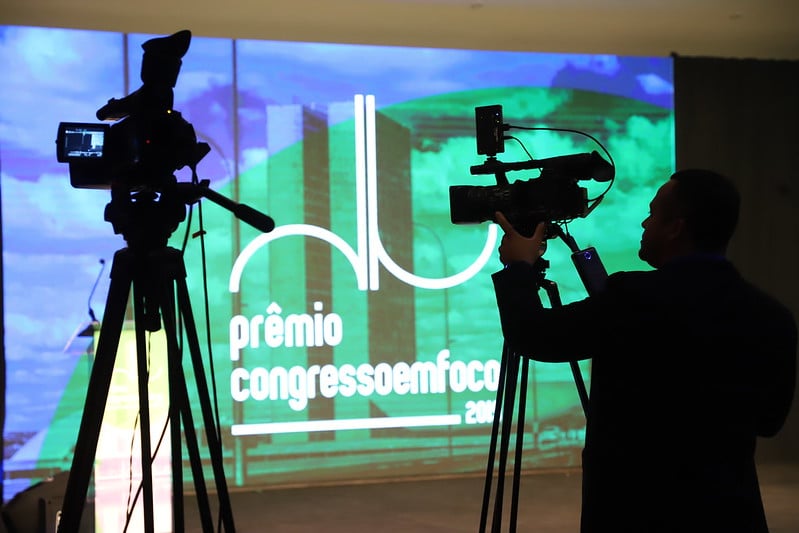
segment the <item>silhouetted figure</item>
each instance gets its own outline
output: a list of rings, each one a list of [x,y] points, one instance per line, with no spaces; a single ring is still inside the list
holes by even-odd
[[[503,332],[511,350],[539,361],[559,362],[593,358],[583,463],[582,532],[747,533],[768,531],[755,466],[756,438],[776,435],[786,419],[795,389],[797,334],[795,318],[785,306],[744,280],[724,255],[737,223],[740,197],[729,179],[707,170],[677,171],[657,192],[644,222],[639,256],[656,270],[612,274],[603,293],[552,310],[542,306],[534,273],[544,229],[541,224],[531,239],[519,235],[501,214],[496,215],[505,232],[498,254],[506,268],[493,275]]]

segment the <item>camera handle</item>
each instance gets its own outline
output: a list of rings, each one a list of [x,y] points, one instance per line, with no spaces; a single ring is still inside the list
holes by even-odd
[[[501,533],[506,462],[512,427],[512,417],[517,389],[519,384],[519,403],[510,514],[509,532],[515,532],[518,510],[518,501],[521,471],[525,409],[529,361],[511,352],[505,342],[503,349],[486,473],[483,502],[479,532],[485,533],[487,522],[500,420],[502,425],[497,476],[497,489],[495,497],[491,533]],[[551,224],[548,230],[565,242],[572,252],[573,262],[589,294],[595,294],[604,284],[607,274],[596,251],[592,247],[581,251],[572,237],[564,232],[560,226]],[[562,307],[562,303],[556,283],[544,277],[550,262],[542,258],[537,263],[536,286],[545,290],[552,308]],[[588,417],[588,394],[577,361],[569,361],[585,416]],[[504,412],[511,416],[503,416]]]
[[[496,155],[492,155],[487,157],[484,163],[480,165],[473,166],[469,169],[472,175],[481,174],[493,174],[495,177],[497,185],[502,186],[510,185],[506,175],[506,171],[508,168],[507,164],[497,159]]]

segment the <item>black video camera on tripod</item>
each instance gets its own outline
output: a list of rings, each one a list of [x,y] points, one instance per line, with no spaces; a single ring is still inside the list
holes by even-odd
[[[150,426],[148,376],[150,372],[146,334],[164,327],[166,337],[169,391],[169,425],[171,447],[173,531],[185,530],[182,442],[187,448],[203,532],[214,531],[214,522],[182,360],[183,339],[188,345],[218,500],[219,522],[227,533],[236,531],[224,471],[220,428],[212,406],[186,281],[186,270],[181,251],[167,246],[170,235],[186,217],[187,207],[205,197],[227,209],[243,221],[266,233],[274,228],[274,220],[250,207],[233,201],[209,189],[209,180],[197,180],[196,165],[209,151],[208,144],[197,142],[193,126],[172,108],[174,88],[183,58],[189,47],[192,33],[187,30],[143,43],[142,87],[122,99],[112,99],[96,112],[99,120],[116,120],[115,124],[60,123],[56,141],[58,161],[69,163],[71,185],[77,188],[111,189],[111,200],[105,209],[105,220],[112,223],[115,233],[123,235],[129,246],[116,252],[111,271],[111,281],[63,504],[58,532],[72,533],[78,531],[89,485],[98,439],[129,298],[132,294],[136,338],[142,481],[127,515],[130,521],[137,497],[141,494],[145,533],[154,533],[153,456]],[[192,182],[178,182],[172,172],[186,166],[192,169]]]
[[[497,184],[489,186],[450,186],[450,203],[451,221],[456,224],[469,224],[495,220],[495,212],[501,212],[521,235],[531,236],[540,222],[546,224],[545,238],[560,237],[572,251],[572,260],[589,294],[603,290],[607,275],[595,248],[579,249],[575,241],[562,227],[567,221],[585,217],[593,211],[610,188],[615,176],[615,167],[596,152],[569,155],[504,164],[495,157],[504,150],[505,131],[511,128],[530,130],[551,130],[582,134],[601,144],[589,135],[578,131],[553,128],[528,128],[504,124],[501,105],[475,107],[477,153],[488,157],[483,164],[471,167],[471,174],[495,174]],[[506,345],[503,350],[485,483],[480,533],[485,533],[493,479],[493,472],[500,422],[502,427],[492,533],[500,533],[503,508],[504,475],[512,425],[512,419],[518,384],[519,399],[512,502],[510,510],[510,532],[515,531],[523,437],[528,361],[518,354],[510,353]],[[536,263],[536,285],[545,290],[553,308],[562,305],[556,284],[544,278],[549,262],[541,258]],[[571,369],[584,411],[588,417],[588,394],[577,362],[570,362]],[[579,186],[578,181],[591,180],[609,183],[607,189],[595,199],[589,200],[586,188]],[[542,169],[539,177],[525,181],[507,182],[506,171]]]
[[[159,190],[170,183],[172,172],[185,166],[194,167],[210,150],[208,143],[197,143],[194,127],[173,109],[173,92],[184,56],[190,46],[191,34],[187,29],[169,36],[151,39],[141,45],[144,51],[141,69],[142,87],[121,99],[111,99],[95,113],[101,121],[117,121],[112,124],[100,124],[69,122],[60,123],[56,141],[57,161],[69,163],[71,185],[76,188],[96,188],[105,189],[120,185],[132,189],[147,187]]]
[[[483,164],[470,167],[472,175],[495,174],[497,184],[489,186],[458,185],[450,187],[450,205],[451,221],[455,224],[470,224],[494,220],[494,212],[501,211],[518,232],[529,237],[539,222],[558,223],[589,215],[601,197],[589,206],[586,188],[578,186],[578,181],[592,179],[598,182],[612,182],[616,169],[596,152],[586,153],[509,163],[500,162],[495,155],[504,152],[505,130],[514,127],[503,123],[503,114],[501,105],[475,107],[477,153],[488,157]],[[539,178],[509,183],[505,172],[530,169],[542,169]],[[523,129],[552,129],[548,128],[518,128]]]
[[[99,120],[116,121],[112,124],[65,122],[59,124],[56,141],[57,161],[69,163],[70,181],[74,188],[111,189],[111,202],[106,206],[104,219],[112,224],[116,234],[122,234],[130,246],[138,248],[164,247],[171,234],[185,218],[187,206],[205,197],[231,211],[241,220],[264,232],[274,229],[274,220],[247,205],[236,203],[209,189],[209,180],[196,181],[196,166],[210,151],[209,144],[197,141],[194,128],[173,106],[174,100],[173,89],[176,84],[182,61],[190,45],[191,31],[183,30],[169,36],[150,39],[141,45],[144,50],[141,69],[142,87],[120,99],[112,98],[95,113]],[[195,179],[192,183],[178,183],[172,172],[185,167],[191,168]]]

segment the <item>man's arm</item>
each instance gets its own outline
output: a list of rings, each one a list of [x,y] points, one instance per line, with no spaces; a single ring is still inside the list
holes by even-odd
[[[522,354],[530,354],[534,352],[534,336],[530,326],[536,322],[536,317],[542,316],[543,308],[536,283],[536,273],[533,266],[522,262],[509,265],[492,276],[503,335],[506,341],[514,352]]]
[[[499,310],[503,334],[512,351],[519,355],[529,356],[538,361],[561,362],[586,359],[592,356],[590,342],[594,335],[600,317],[595,316],[597,301],[591,298],[554,309],[543,308],[537,284],[540,277],[536,264],[542,254],[545,231],[545,223],[539,223],[532,237],[525,237],[518,233],[501,213],[497,212],[494,217],[504,232],[499,251],[500,262],[508,266],[492,276]]]
[[[596,315],[595,309],[597,300],[590,298],[553,309],[543,307],[536,283],[538,275],[534,266],[522,262],[512,264],[492,275],[501,323],[503,335],[511,350],[519,355],[528,356],[538,361],[551,362],[562,362],[591,358],[592,353],[591,339],[596,339],[596,328],[600,320]]]

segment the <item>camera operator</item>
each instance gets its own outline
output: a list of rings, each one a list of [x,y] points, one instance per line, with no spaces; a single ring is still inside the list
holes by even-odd
[[[562,362],[593,358],[583,463],[581,532],[720,532],[768,532],[755,466],[756,438],[776,435],[786,419],[795,389],[797,332],[791,311],[743,279],[724,255],[738,220],[739,195],[731,181],[715,172],[697,169],[675,172],[660,188],[650,204],[650,213],[644,221],[639,256],[656,270],[612,274],[602,292],[563,307],[543,308],[538,292],[536,262],[540,255],[546,224],[539,224],[532,238],[521,236],[500,212],[495,217],[505,233],[498,254],[505,268],[493,275],[503,334],[513,353],[544,362]]]

